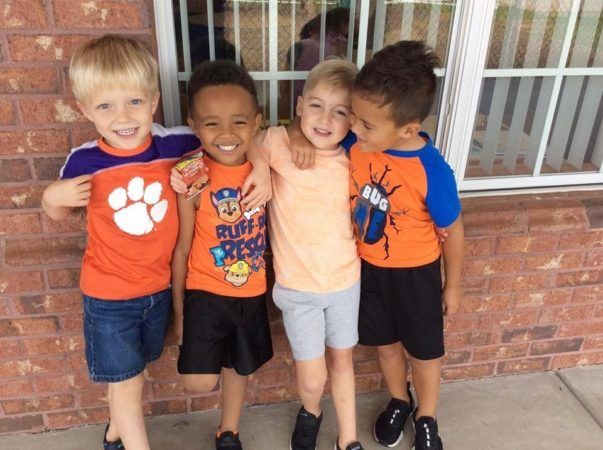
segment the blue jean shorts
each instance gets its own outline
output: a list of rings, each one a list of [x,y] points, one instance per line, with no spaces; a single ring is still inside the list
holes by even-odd
[[[147,296],[124,300],[104,300],[84,295],[84,332],[86,357],[91,381],[114,383],[133,378],[144,370],[146,364],[158,358],[162,353],[171,307],[171,290],[167,289]]]

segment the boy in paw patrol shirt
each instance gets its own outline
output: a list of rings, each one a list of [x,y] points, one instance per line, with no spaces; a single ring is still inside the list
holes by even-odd
[[[186,391],[198,393],[213,390],[220,378],[223,396],[222,415],[216,437],[216,449],[238,450],[242,448],[239,436],[239,421],[245,396],[248,377],[272,357],[272,346],[265,300],[266,284],[264,253],[266,245],[266,216],[264,207],[247,208],[241,204],[243,182],[253,167],[245,156],[260,123],[255,85],[246,71],[231,61],[216,61],[202,65],[194,72],[189,82],[188,95],[190,116],[188,122],[203,143],[211,184],[195,198],[187,200],[183,193],[178,196],[180,231],[172,262],[172,277],[176,331],[182,344],[178,362],[178,369]]]

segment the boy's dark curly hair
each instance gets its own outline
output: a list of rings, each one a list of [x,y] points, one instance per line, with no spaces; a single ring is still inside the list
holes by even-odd
[[[195,69],[189,81],[187,91],[189,116],[194,109],[194,99],[196,94],[205,87],[227,85],[234,85],[239,86],[249,92],[252,97],[255,109],[259,111],[256,86],[254,81],[244,68],[229,60],[217,60],[204,62]]]
[[[439,64],[438,59],[434,52],[422,41],[401,41],[385,47],[374,55],[372,59],[363,66],[356,77],[354,84],[354,92],[361,96],[376,101],[380,106],[391,105],[391,117],[397,127],[416,121],[422,122],[429,114],[436,92],[436,78],[433,69]]]

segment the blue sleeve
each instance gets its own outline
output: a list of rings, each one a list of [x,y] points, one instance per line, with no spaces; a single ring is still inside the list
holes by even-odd
[[[356,135],[350,130],[349,130],[347,134],[341,142],[340,144],[345,150],[348,154],[352,146],[356,143],[357,139]]]
[[[433,148],[428,157],[423,162],[426,171],[427,179],[427,186],[426,205],[434,222],[438,227],[443,228],[447,227],[453,224],[459,216],[461,212],[461,206],[453,170],[451,168],[435,148]]]

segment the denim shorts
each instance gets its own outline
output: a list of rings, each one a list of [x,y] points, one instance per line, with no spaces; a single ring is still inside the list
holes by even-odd
[[[167,289],[147,296],[124,300],[104,300],[84,295],[84,332],[86,356],[91,381],[114,383],[133,378],[144,370],[146,364],[158,358],[162,353],[171,307],[171,290]]]

